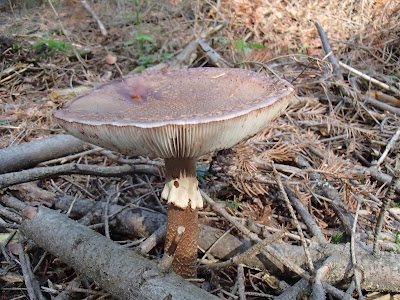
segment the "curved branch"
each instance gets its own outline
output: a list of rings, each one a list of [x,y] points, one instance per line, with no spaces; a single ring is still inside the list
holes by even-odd
[[[137,174],[158,175],[158,168],[153,166],[143,165],[134,165],[112,166],[111,167],[71,163],[63,165],[48,167],[40,167],[32,169],[0,175],[0,189],[5,188],[9,186],[26,182],[44,179],[61,175],[79,174],[100,176],[107,177],[121,176],[129,174]]]

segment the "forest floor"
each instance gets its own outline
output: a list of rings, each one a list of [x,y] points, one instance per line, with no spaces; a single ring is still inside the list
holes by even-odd
[[[230,215],[226,219],[209,201],[200,215],[200,223],[219,230],[217,236],[225,235],[246,245],[251,238],[232,222],[237,221],[263,240],[278,232],[282,234],[274,244],[315,247],[325,243],[333,245],[364,245],[372,253],[374,239],[381,251],[396,258],[400,255],[399,139],[400,129],[400,7],[399,1],[354,1],[315,1],[307,0],[285,1],[232,0],[204,1],[175,0],[163,1],[47,1],[39,8],[0,7],[0,149],[29,143],[65,133],[52,119],[52,113],[68,100],[101,84],[133,74],[160,70],[205,67],[231,67],[252,70],[274,79],[286,79],[296,88],[296,95],[284,114],[263,132],[232,148],[200,157],[198,164],[200,187]],[[166,220],[155,198],[159,197],[164,178],[158,175],[102,177],[80,174],[55,176],[9,186],[4,184],[6,174],[0,174],[0,203],[0,244],[0,299],[29,299],[16,230],[23,214],[9,200],[21,200],[30,206],[42,205],[62,209],[57,203],[65,198],[95,201],[155,212],[161,223]],[[230,255],[215,246],[221,241],[216,239],[199,247],[201,287],[223,299],[272,299],[291,289],[305,273],[288,267],[275,271],[240,261],[225,268],[207,266],[228,259]],[[383,266],[379,274],[367,275],[375,270],[363,269],[360,277],[353,259],[346,278],[333,279],[321,269],[329,257],[311,263],[303,253],[292,260],[310,274],[309,281],[297,293],[298,299],[317,299],[318,276],[355,298],[374,299],[400,299],[400,288],[392,285],[400,271],[400,258],[393,266]],[[60,295],[77,277],[73,269],[42,249],[32,246],[28,258],[46,300]],[[72,162],[110,167],[141,163],[159,168],[163,161],[143,158],[123,158],[102,149],[86,146],[77,154],[41,164],[48,167]],[[131,249],[137,249],[156,228],[137,232],[124,232],[111,218],[106,226],[101,216],[91,213],[89,225],[101,223],[96,229],[121,244],[129,244]],[[112,299],[104,290],[87,280],[80,286],[69,289],[75,293],[72,299]],[[157,260],[162,254],[162,243],[146,253],[147,258]],[[284,201],[286,192],[295,211],[300,231]],[[326,33],[329,39],[323,42],[324,34],[317,31],[316,21]],[[78,219],[89,212],[77,210],[73,217]],[[377,239],[374,234],[379,225],[383,229]],[[383,210],[382,226],[377,221]],[[95,16],[83,6],[89,5]],[[375,275],[374,284],[367,281]]]

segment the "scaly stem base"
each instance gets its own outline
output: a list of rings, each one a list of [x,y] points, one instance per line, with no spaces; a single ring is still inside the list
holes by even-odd
[[[166,237],[165,246],[165,253],[169,250],[174,239],[177,234],[177,230],[179,226],[183,226],[185,230],[182,237],[179,242],[174,254],[175,256],[172,265],[172,270],[184,278],[197,278],[197,247],[199,231],[198,226],[198,210],[193,210],[189,207],[182,209],[170,204],[168,207],[168,216]]]
[[[166,185],[161,197],[168,200],[168,216],[165,248],[165,252],[171,254],[171,250],[175,247],[174,243],[177,239],[177,231],[179,227],[184,227],[185,229],[183,234],[179,241],[174,253],[174,259],[172,263],[172,270],[178,274],[185,278],[195,278],[197,275],[197,247],[199,231],[198,226],[198,208],[202,208],[202,199],[198,189],[198,184],[196,176],[196,160],[193,158],[171,158],[165,160],[166,170]]]

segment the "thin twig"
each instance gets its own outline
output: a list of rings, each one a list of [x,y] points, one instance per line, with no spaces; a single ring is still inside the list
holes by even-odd
[[[167,211],[162,204],[158,196],[154,190],[152,185],[147,175],[145,175],[145,178],[148,185],[151,191],[151,192],[155,199],[162,212],[165,214],[167,214]]]
[[[91,154],[101,151],[104,148],[97,147],[89,150],[88,150],[75,154],[67,156],[54,159],[40,163],[38,166],[45,166],[61,163],[59,164],[64,164],[69,161],[85,156]]]
[[[355,280],[353,279],[350,284],[346,291],[346,295],[345,296],[343,299],[343,300],[347,300],[350,299],[350,298],[354,291],[356,286],[355,284]]]
[[[110,239],[109,220],[109,205],[112,197],[113,197],[113,201],[119,197],[120,195],[119,191],[118,191],[110,193],[107,197],[106,202],[106,204],[104,210],[104,224],[105,236]]]
[[[42,255],[38,262],[33,269],[33,273],[36,273],[39,268],[48,254],[48,253],[46,250]]]
[[[28,270],[29,266],[27,264],[25,257],[25,253],[23,248],[22,241],[18,241],[17,245],[19,256],[19,258],[25,283],[25,284],[30,300],[38,300],[33,287],[32,282],[29,271]]]
[[[334,54],[328,41],[328,38],[326,33],[323,29],[319,22],[315,22],[315,26],[316,26],[325,52],[328,57],[329,62],[332,64],[335,77],[337,79],[342,81],[343,79],[340,66],[337,61]]]
[[[254,241],[258,242],[258,243],[262,241],[256,234],[252,232],[241,223],[234,218],[225,210],[221,207],[202,190],[200,188],[199,190],[202,196],[211,206],[213,210],[217,212],[229,221],[247,237]]]
[[[73,43],[68,34],[57,12],[53,5],[51,0],[48,0],[48,2],[56,17],[60,25],[61,29],[63,33],[66,37],[71,45],[73,51],[78,60],[83,66],[86,70],[88,68],[86,64],[83,60],[81,56],[78,52],[73,45]]]
[[[375,167],[378,167],[385,159],[389,152],[392,148],[399,138],[400,134],[400,128],[398,128],[396,132],[392,137],[386,147],[383,153],[379,159],[376,163]]]
[[[341,62],[339,62],[339,66],[362,78],[386,90],[390,91],[394,93],[398,96],[400,96],[400,90],[394,87],[377,80],[368,75],[357,70]]]
[[[198,262],[198,266],[201,265],[201,264],[203,260],[212,250],[218,243],[219,242],[235,227],[232,227],[226,231],[211,245],[200,259]]]
[[[67,291],[69,291],[77,293],[82,293],[92,295],[96,295],[100,296],[105,295],[110,295],[104,292],[81,288],[77,287],[73,287],[69,286],[64,289]]]
[[[145,165],[130,165],[106,167],[106,166],[89,165],[81,164],[71,163],[65,165],[46,167],[40,167],[16,172],[8,173],[0,175],[0,189],[13,185],[26,182],[34,181],[61,175],[79,174],[109,177],[117,177],[130,174],[139,174],[158,175],[158,168],[156,167]]]
[[[322,283],[325,276],[328,272],[330,268],[328,264],[325,264],[322,266],[316,271],[314,281],[310,298],[310,300],[317,300],[326,299],[326,292],[324,287]]]
[[[46,300],[42,293],[40,284],[38,280],[36,278],[32,270],[31,266],[31,262],[28,254],[26,253],[24,253],[26,263],[28,267],[29,277],[30,275],[31,280],[35,293],[35,294],[39,300]]]
[[[254,257],[256,255],[260,253],[262,248],[274,242],[279,239],[283,238],[286,234],[282,231],[280,231],[276,233],[271,235],[260,242],[254,245],[241,254],[234,256],[228,260],[227,261],[219,262],[205,266],[207,268],[215,269],[224,268],[234,264],[241,264],[247,259],[250,257]]]
[[[309,284],[305,279],[300,279],[292,286],[288,288],[281,294],[275,298],[273,299],[278,300],[288,300],[297,299],[297,296],[304,290],[308,288]]]
[[[285,203],[289,211],[293,225],[297,228],[298,233],[301,239],[302,244],[305,253],[308,266],[311,273],[314,273],[314,268],[313,264],[304,235],[299,223],[295,212],[286,193],[280,178],[280,175],[276,169],[273,161],[271,161],[272,166],[274,175],[279,188],[282,195]]]
[[[286,182],[285,184],[285,191],[289,199],[296,210],[303,220],[310,232],[318,241],[318,243],[323,244],[327,244],[328,242],[325,237],[318,225],[315,221],[313,217],[308,211],[303,204],[289,188],[288,184]],[[328,199],[327,198],[320,195],[316,194],[310,189],[311,192],[317,197],[322,197],[329,201],[331,204],[332,200]]]
[[[105,155],[105,156],[113,161],[123,164],[144,164],[164,167],[165,165],[166,164],[162,161],[158,161],[152,160],[146,158],[130,159],[123,158],[119,155],[115,155],[112,151],[106,150],[102,149],[104,150],[101,150],[101,154]]]
[[[165,224],[161,226],[146,239],[140,246],[140,252],[143,256],[144,255],[151,251],[158,243],[165,239],[166,231],[166,224]]]
[[[74,288],[79,288],[81,284],[81,278],[82,277],[78,276],[73,279],[73,280],[69,282],[68,286],[60,293],[53,299],[56,300],[70,300],[75,299],[79,296],[78,295],[70,290],[66,289],[69,288],[69,289]]]
[[[87,2],[86,0],[81,0],[82,5],[85,7],[85,8],[92,16],[97,22],[103,36],[107,36],[107,31],[104,25],[99,18],[95,12],[90,6]]]
[[[357,200],[357,205],[356,212],[354,218],[352,229],[351,239],[350,244],[351,258],[353,266],[354,272],[354,280],[359,296],[359,300],[363,300],[363,296],[360,283],[360,273],[358,269],[356,257],[355,246],[355,241],[357,222],[360,208],[363,201],[362,197],[358,196],[354,196]]]
[[[384,111],[387,111],[399,116],[400,116],[400,109],[391,105],[377,100],[373,98],[369,97],[365,95],[361,95],[361,99],[367,103],[371,105]],[[349,102],[352,101],[346,97],[344,97],[345,100]]]
[[[246,300],[245,290],[244,269],[242,264],[239,264],[237,269],[237,273],[238,291],[239,299],[242,300]]]
[[[397,170],[393,177],[384,199],[382,200],[382,204],[375,228],[374,239],[373,254],[375,255],[379,255],[380,251],[379,246],[379,236],[382,230],[383,223],[385,215],[385,214],[389,207],[397,185],[400,179],[400,170]]]
[[[172,242],[171,243],[170,247],[166,250],[163,257],[160,262],[158,268],[160,272],[165,273],[169,271],[172,265],[175,255],[176,250],[182,238],[185,231],[185,227],[181,226],[180,225],[177,229],[176,233]]]

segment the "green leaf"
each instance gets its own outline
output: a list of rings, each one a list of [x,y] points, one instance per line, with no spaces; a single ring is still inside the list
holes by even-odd
[[[400,78],[394,75],[387,75],[386,77],[390,79],[394,79],[395,80],[400,81]]]
[[[136,42],[132,41],[127,41],[119,43],[124,46],[130,46],[134,44]]]
[[[155,43],[154,42],[153,38],[147,35],[142,34],[140,35],[139,35],[134,39],[139,42],[142,41],[147,41],[151,43]]]
[[[301,54],[305,49],[310,48],[310,45],[306,44],[303,44],[299,50],[298,49],[297,54]]]
[[[332,236],[332,240],[333,244],[339,244],[342,238],[342,233],[336,233]]]
[[[249,45],[251,46],[249,47],[259,49],[263,49],[266,47],[264,45],[256,43],[253,43]]]
[[[239,40],[234,42],[234,47],[239,51],[248,52],[252,50],[250,49],[264,49],[265,47],[264,45],[256,43],[248,43],[242,39]]]
[[[218,40],[218,42],[223,43],[229,43],[230,41],[229,39],[224,36],[214,36],[216,37],[212,37],[211,39]]]
[[[245,48],[248,48],[248,46],[247,42],[242,39],[239,40],[234,42],[234,47],[239,51],[245,51]]]
[[[65,52],[65,51],[70,50],[72,49],[72,45],[69,44],[64,42],[51,39],[41,39],[43,40],[34,43],[33,45],[34,49],[38,50],[44,48],[42,47],[46,47],[50,50],[57,50]]]
[[[163,53],[161,57],[160,56],[160,61],[163,61],[168,59],[173,55],[170,53]]]
[[[235,196],[234,195],[234,199],[233,200],[229,200],[227,201],[228,207],[234,209],[232,210],[237,211],[240,205],[239,200],[239,198]]]
[[[64,42],[51,39],[43,39],[39,41],[38,41],[33,44],[33,48],[37,51],[44,52],[46,56],[51,56],[57,51],[65,52],[69,50],[72,50],[72,45]]]
[[[141,65],[147,65],[153,63],[154,57],[154,55],[152,54],[150,55],[143,55],[139,56],[139,60]]]

